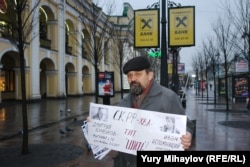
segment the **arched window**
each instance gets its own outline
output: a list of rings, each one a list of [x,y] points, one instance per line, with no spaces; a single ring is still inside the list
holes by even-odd
[[[40,39],[47,39],[47,17],[46,13],[42,7],[40,9],[40,16],[39,20],[40,24]]]

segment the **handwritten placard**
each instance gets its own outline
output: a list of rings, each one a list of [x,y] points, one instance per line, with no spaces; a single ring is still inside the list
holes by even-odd
[[[168,114],[159,112],[151,111],[129,108],[113,106],[104,105],[92,103],[90,105],[90,116],[91,120],[88,124],[89,128],[88,137],[91,144],[110,149],[136,155],[137,150],[183,150],[180,139],[181,136],[186,133],[186,121],[187,119],[185,115]]]
[[[95,158],[100,160],[106,156],[111,150],[107,148],[105,148],[95,145],[88,144],[88,148],[89,146]],[[89,143],[88,132],[88,123],[86,119],[85,121],[83,121],[82,129],[84,136],[87,141],[87,143]]]

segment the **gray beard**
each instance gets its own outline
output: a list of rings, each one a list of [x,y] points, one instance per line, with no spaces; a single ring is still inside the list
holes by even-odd
[[[130,90],[131,94],[138,96],[139,95],[143,92],[143,88],[140,84],[138,85],[133,85],[131,82],[130,86]]]

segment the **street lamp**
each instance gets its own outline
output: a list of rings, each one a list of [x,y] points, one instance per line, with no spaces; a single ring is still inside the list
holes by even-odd
[[[168,60],[167,53],[167,41],[166,34],[167,36],[166,30],[167,26],[166,28],[167,21],[166,16],[166,0],[162,0],[161,3],[161,10],[162,14],[161,23],[161,63],[160,84],[163,86],[168,87],[168,65],[167,58]],[[182,6],[179,4],[177,4],[174,2],[167,0],[167,8],[169,7],[178,6]],[[152,5],[147,7],[148,8],[157,8],[160,6],[158,2],[157,2]]]
[[[181,48],[179,47],[174,47],[172,48],[168,49],[172,51],[172,90],[178,94],[179,88],[179,84],[178,67],[178,60],[179,52]],[[168,1],[168,8],[179,7],[182,5],[180,3],[176,4],[176,3],[172,1]]]
[[[162,0],[162,4],[161,8],[162,12],[162,18],[161,22],[162,26],[161,30],[162,28],[161,47],[161,71],[160,84],[163,86],[168,87],[168,68],[167,55],[167,51],[166,34],[166,22],[167,24],[166,17],[166,1],[164,0]]]
[[[166,0],[162,0],[161,3],[161,10],[162,14],[161,23],[161,58],[160,75],[160,84],[163,86],[168,87],[168,70],[167,53],[167,49],[166,34],[167,36],[166,29],[166,25],[167,21],[166,16]],[[151,5],[152,6],[147,6],[147,8],[159,8],[160,6],[159,2],[157,2]]]

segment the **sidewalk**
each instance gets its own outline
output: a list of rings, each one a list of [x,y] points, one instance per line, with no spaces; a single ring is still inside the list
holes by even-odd
[[[200,92],[197,97],[195,90],[191,89],[187,91],[188,96],[187,111],[187,115],[192,119],[196,120],[196,139],[192,150],[239,150],[250,150],[250,112],[246,108],[246,104],[241,102],[233,104],[230,100],[229,105],[229,111],[226,111],[226,105],[224,97],[217,97],[217,103],[218,104],[214,105],[213,91],[209,91],[209,97],[207,102],[206,92],[202,92],[204,93],[203,99]]]
[[[0,105],[0,166],[7,167],[11,166],[26,167],[62,167],[66,166],[75,167],[87,166],[96,167],[100,166],[105,167],[113,166],[113,162],[112,158],[116,152],[111,153],[102,160],[95,160],[91,152],[87,152],[86,143],[81,127],[88,114],[89,107],[89,103],[95,101],[94,96],[85,96],[83,97],[71,97],[67,99],[63,99],[57,100],[55,99],[41,100],[41,102],[36,102],[28,103],[27,110],[29,122],[29,154],[22,156],[21,154],[22,138],[22,115],[21,111],[22,107],[20,102],[8,102]],[[111,98],[111,103],[114,104],[121,98],[118,94],[115,98]],[[59,133],[60,130],[65,132],[65,134]],[[100,98],[98,103],[102,103],[102,99]],[[66,127],[71,130],[66,131]]]
[[[30,154],[23,156],[21,154],[22,137],[19,133],[22,127],[21,116],[21,104],[19,103],[0,107],[0,160],[0,166],[51,167],[81,167],[85,166],[98,167],[113,167],[113,158],[116,152],[112,152],[106,156],[103,160],[95,160],[91,152],[87,152],[86,143],[81,128],[82,122],[88,114],[89,103],[94,101],[94,97],[90,96],[86,96],[77,98],[73,97],[66,100],[44,100],[40,103],[32,103],[28,105],[29,131]],[[189,118],[196,121],[196,135],[191,150],[250,150],[250,114],[245,108],[245,103],[232,104],[230,101],[230,111],[226,113],[223,98],[214,106],[211,93],[209,96],[209,101],[207,102],[205,91],[203,98],[196,96],[195,90],[190,89],[186,91],[187,106],[186,104],[186,111]],[[116,95],[116,97],[111,99],[111,104],[115,103],[120,99],[120,95]],[[58,133],[60,129],[66,132],[65,134]],[[72,131],[65,131],[66,126]],[[101,98],[98,103],[102,103]]]

